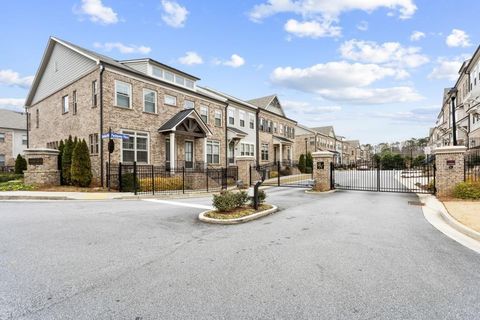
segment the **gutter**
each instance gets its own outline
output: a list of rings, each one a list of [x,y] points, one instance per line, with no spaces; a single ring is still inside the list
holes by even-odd
[[[103,139],[101,139],[101,135],[102,135],[104,130],[103,111],[103,73],[105,69],[103,64],[101,62],[100,64],[100,68],[99,87],[99,92],[100,108],[99,106],[100,114],[100,138],[99,136],[100,142],[100,167],[101,183],[101,187],[104,187],[104,169],[103,165],[104,160],[103,147]]]
[[[259,107],[256,111],[256,166],[258,166],[260,162],[259,161],[259,153],[260,149],[259,142],[259,115],[260,109]]]

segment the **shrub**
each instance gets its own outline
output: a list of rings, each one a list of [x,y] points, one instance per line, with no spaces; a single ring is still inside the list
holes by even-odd
[[[91,163],[87,144],[85,140],[79,140],[76,144],[72,154],[71,173],[71,181],[74,185],[82,187],[86,187],[90,186],[92,180]]]
[[[298,167],[301,173],[303,173],[305,171],[306,163],[305,155],[303,154],[301,154],[299,160]]]
[[[480,199],[480,182],[462,182],[458,184],[457,184],[454,189],[453,194],[456,198],[465,199]]]
[[[23,176],[20,174],[7,173],[3,174],[0,174],[0,183],[16,180],[18,180],[22,178]]]
[[[182,178],[178,176],[176,177],[165,177],[155,178],[154,185],[156,191],[181,190],[183,187]],[[152,178],[143,178],[138,180],[139,190],[144,191],[152,191]],[[133,191],[133,174],[131,179],[132,187]]]
[[[229,191],[223,191],[218,195],[214,195],[213,198],[213,205],[217,210],[221,212],[225,212],[230,211],[236,208],[237,200],[235,194]]]
[[[26,159],[19,154],[18,153],[15,163],[15,174],[23,174],[24,171],[27,170],[27,163]]]
[[[266,199],[267,196],[265,191],[263,190],[258,190],[258,199],[259,203],[264,203]]]
[[[278,176],[278,171],[270,171],[269,174],[269,178],[277,178]]]
[[[125,192],[134,192],[134,177],[133,173],[124,173],[121,178],[122,186],[122,191]],[[138,177],[137,179],[137,190],[140,183]]]
[[[234,194],[235,196],[235,206],[237,207],[241,207],[245,205],[248,202],[249,198],[248,193],[244,191],[240,191],[240,192]]]
[[[63,152],[65,145],[63,140],[60,140],[58,150],[59,152],[57,160],[58,165],[58,169],[60,172],[60,179],[62,186],[64,183],[63,179],[62,164],[62,160]]]
[[[305,173],[310,173],[313,167],[313,158],[310,152],[308,152],[306,156],[305,163],[305,171],[309,171]]]
[[[66,140],[63,150],[62,158],[61,162],[63,181],[64,184],[69,185],[71,182],[71,167],[74,144],[71,136],[69,136],[68,140]]]

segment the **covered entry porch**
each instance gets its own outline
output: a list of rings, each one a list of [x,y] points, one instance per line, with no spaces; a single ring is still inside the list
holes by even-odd
[[[198,170],[204,170],[206,167],[207,145],[207,138],[213,134],[203,121],[197,112],[193,109],[188,109],[179,112],[159,128],[158,132],[164,136],[164,144],[165,156],[164,161],[166,169],[172,173],[179,169]]]
[[[293,141],[290,140],[286,138],[278,136],[274,136],[273,138],[274,158],[274,163],[278,162],[283,166],[292,164],[292,160],[293,156],[292,152],[293,146]]]

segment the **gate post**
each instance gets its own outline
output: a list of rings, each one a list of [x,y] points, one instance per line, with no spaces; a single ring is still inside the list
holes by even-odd
[[[243,183],[243,185],[251,185],[253,180],[251,176],[252,174],[252,166],[254,163],[255,159],[254,157],[240,156],[236,158],[237,172],[237,179]]]
[[[313,163],[313,171],[314,183],[313,190],[322,192],[332,190],[332,175],[331,166],[333,165],[334,153],[327,151],[318,151],[312,153]]]
[[[435,185],[438,197],[442,197],[451,196],[455,185],[464,181],[465,154],[467,149],[465,146],[447,146],[434,149],[435,159]]]

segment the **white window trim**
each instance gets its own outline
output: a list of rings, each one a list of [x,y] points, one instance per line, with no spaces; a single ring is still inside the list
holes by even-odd
[[[196,101],[185,98],[183,104],[183,108],[186,109],[195,109],[195,102]],[[194,105],[193,106],[192,108],[187,108],[186,106],[186,102],[190,102]]]
[[[65,114],[69,112],[69,95],[66,95],[62,96],[62,114]],[[65,100],[66,102],[66,110],[65,107]]]
[[[223,112],[219,110],[215,110],[214,117],[215,120],[214,125],[217,126],[216,123],[217,115],[219,115],[219,118],[217,119],[220,119],[220,125],[217,127],[222,127],[223,123],[222,116],[223,118]]]
[[[206,146],[205,153],[207,166],[209,164],[220,164],[221,160],[221,145],[220,141],[216,140],[210,140],[206,141]],[[214,158],[213,147],[214,143],[216,145],[218,145],[218,162],[214,162],[213,160]],[[207,149],[209,144],[213,145],[212,146],[212,162],[209,163],[208,160],[208,153]]]
[[[255,129],[255,115],[251,113],[249,113],[249,127],[250,129]],[[253,128],[250,125],[251,122],[253,122]]]
[[[145,131],[134,130],[128,129],[121,129],[122,134],[129,134],[125,132],[135,133],[135,138],[137,134],[139,133],[146,134],[147,142],[147,163],[145,164],[150,164],[150,136],[149,132]],[[123,157],[123,140],[120,146],[120,156],[122,164],[124,162]],[[135,162],[137,159],[137,151],[136,138],[134,144],[134,154]]]
[[[115,87],[114,96],[115,106],[121,108],[125,109],[126,108],[118,105],[117,96],[117,85],[120,83],[128,85],[129,89],[129,105],[128,109],[131,109],[132,107],[132,99],[133,101],[132,92],[132,86],[130,83],[118,80],[115,80]]]
[[[157,96],[157,91],[150,89],[144,88],[143,91],[143,112],[150,113],[154,113],[155,115],[158,111],[158,107],[157,106],[158,102],[157,100],[158,94]],[[146,93],[150,93],[153,92],[154,94],[154,98],[155,108],[154,112],[148,111],[145,110],[145,95]]]
[[[235,116],[236,110],[233,108],[230,107],[226,110],[228,111],[227,115],[228,125],[236,125],[235,124]],[[231,124],[230,122],[230,118],[233,118],[233,123]],[[231,115],[232,113],[232,117]]]
[[[176,96],[168,94],[164,94],[163,104],[168,106],[172,106],[177,107],[178,105],[178,100]],[[169,97],[176,99],[175,100],[175,104],[171,104],[166,102],[166,98]]]
[[[200,115],[202,118],[202,112],[206,110],[206,116],[207,118],[205,122],[207,125],[209,121],[209,107],[205,105],[200,105]]]

